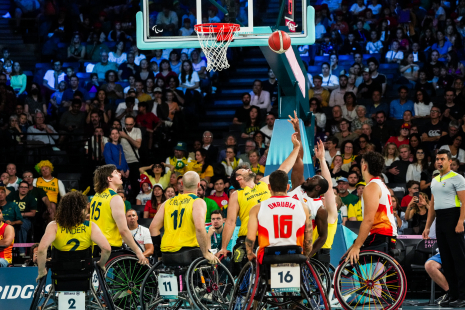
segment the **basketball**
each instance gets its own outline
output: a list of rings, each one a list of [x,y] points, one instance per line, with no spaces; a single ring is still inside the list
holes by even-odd
[[[290,48],[291,44],[291,38],[286,32],[279,30],[274,32],[269,36],[268,42],[270,49],[276,53],[281,54],[285,52]]]

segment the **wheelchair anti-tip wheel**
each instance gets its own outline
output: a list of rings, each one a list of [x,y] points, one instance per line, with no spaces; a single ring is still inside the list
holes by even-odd
[[[359,256],[359,260],[353,265],[349,262],[343,261],[336,270],[334,280],[334,288],[335,294],[340,304],[345,310],[349,310],[361,308],[373,309],[394,310],[398,309],[404,301],[407,290],[407,283],[405,274],[398,262],[388,255],[384,253],[376,251],[362,251]]]

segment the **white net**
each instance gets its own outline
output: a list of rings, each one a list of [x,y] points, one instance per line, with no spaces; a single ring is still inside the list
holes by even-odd
[[[213,24],[207,25],[196,25],[194,28],[197,33],[203,53],[204,53],[207,59],[207,69],[209,72],[213,70],[218,71],[229,68],[230,66],[227,59],[227,50],[234,36],[234,32],[239,30],[241,26],[234,24]]]

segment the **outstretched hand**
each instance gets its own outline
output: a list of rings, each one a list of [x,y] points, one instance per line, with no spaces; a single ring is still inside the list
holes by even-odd
[[[322,159],[323,161],[325,157],[325,153],[324,144],[320,139],[319,141],[318,139],[317,144],[314,149],[315,151],[315,155],[320,161],[320,163]]]
[[[295,132],[300,132],[299,121],[299,119],[298,119],[296,111],[294,111],[294,119],[293,117],[289,115],[289,118],[291,118],[287,121],[292,124]]]
[[[293,149],[298,148],[300,147],[300,143],[297,137],[297,133],[293,133],[292,136],[292,138],[291,139],[294,147],[295,148]]]

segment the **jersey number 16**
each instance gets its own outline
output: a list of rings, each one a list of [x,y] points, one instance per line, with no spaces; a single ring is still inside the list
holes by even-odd
[[[292,215],[273,215],[274,235],[275,238],[287,238],[291,237],[292,231]]]

